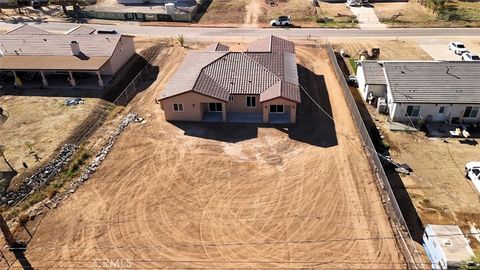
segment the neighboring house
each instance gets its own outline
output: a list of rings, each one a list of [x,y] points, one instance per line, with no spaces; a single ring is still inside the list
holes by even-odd
[[[273,36],[249,43],[247,52],[230,52],[228,46],[221,44],[212,44],[203,51],[192,52],[188,54],[164,90],[159,100],[164,111],[166,119],[170,121],[192,121],[278,123],[295,123],[297,107],[300,102],[300,96],[294,44],[292,42]]]
[[[429,224],[425,226],[425,231],[423,237],[423,245],[428,257],[432,264],[432,269],[435,270],[458,269],[462,262],[470,260],[475,255],[469,244],[467,239],[463,234],[459,227],[455,225],[433,225]]]
[[[13,84],[18,87],[44,87],[65,85],[75,87],[79,82],[79,77],[83,85],[97,86],[102,87],[135,53],[133,36],[114,34],[98,34],[94,28],[82,25],[71,30],[64,34],[51,33],[28,25],[23,25],[0,36],[0,70],[5,78],[11,77],[12,81],[2,81],[3,85]]]
[[[468,123],[480,123],[480,114],[479,110],[480,104],[480,63],[463,61],[378,61],[359,61],[357,69],[357,76],[360,94],[364,100],[368,100],[369,96],[375,98],[385,98],[388,106],[388,113],[391,121],[409,121],[422,119],[431,122]]]

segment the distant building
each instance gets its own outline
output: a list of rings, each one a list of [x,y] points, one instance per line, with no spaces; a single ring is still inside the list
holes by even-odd
[[[160,100],[166,119],[173,121],[239,122],[272,123],[295,123],[297,106],[300,102],[300,93],[294,44],[292,42],[273,36],[249,43],[247,52],[230,52],[229,47],[222,44],[213,44],[203,51],[189,53],[168,84],[163,91]]]
[[[430,224],[425,226],[425,231],[423,237],[423,244],[428,257],[431,261],[433,270],[443,270],[458,269],[462,262],[467,261],[473,257],[474,253],[469,244],[467,239],[463,234],[459,227],[455,225],[432,225]]]
[[[476,123],[480,122],[480,75],[480,62],[470,61],[359,61],[357,68],[357,77],[360,94],[364,100],[374,100],[385,99],[388,109],[389,118],[393,121],[407,121],[420,119],[431,122]]]
[[[76,87],[79,83],[83,85],[88,84],[92,86],[103,87],[111,78],[135,53],[133,36],[123,35],[110,33],[106,34],[100,34],[93,28],[83,25],[77,27],[63,34],[53,33],[27,25],[23,25],[0,36],[0,71],[3,75],[2,84],[7,86],[11,84],[20,87],[41,87],[66,86]]]

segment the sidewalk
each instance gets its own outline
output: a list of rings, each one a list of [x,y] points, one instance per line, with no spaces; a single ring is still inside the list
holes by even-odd
[[[378,18],[375,13],[373,7],[367,7],[361,6],[363,7],[350,7],[351,12],[356,16],[357,16],[357,20],[359,21],[359,27],[362,29],[372,29],[387,28],[387,26],[379,21]]]

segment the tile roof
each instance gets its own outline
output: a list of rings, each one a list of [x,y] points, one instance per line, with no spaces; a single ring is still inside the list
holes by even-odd
[[[467,104],[480,103],[480,62],[454,61],[423,61],[421,62],[384,62],[386,77],[392,93],[394,102],[409,103],[462,103]]]
[[[5,33],[7,35],[51,35],[52,33],[41,29],[24,24],[25,25],[23,25]]]
[[[250,43],[247,48],[248,53],[249,52],[286,52],[295,53],[294,44],[291,42],[272,35],[271,35],[266,38],[259,39]]]
[[[73,35],[87,35],[94,34],[96,30],[96,29],[85,25],[81,25],[77,27],[70,30],[66,32],[66,34]]]
[[[283,97],[300,103],[300,96],[296,63],[296,58],[294,53],[294,46],[292,42],[282,40],[276,37],[270,37],[263,40],[256,41],[271,44],[276,43],[275,52],[222,52],[216,51],[220,44],[213,44],[207,47],[207,51],[195,52],[188,54],[162,93],[161,100],[189,91],[193,91],[222,100],[227,101],[230,94],[261,94],[261,100],[268,100],[278,97]]]
[[[359,62],[359,65],[362,65],[365,78],[366,84],[379,85],[386,85],[386,81],[383,68],[383,64],[380,62],[375,61],[371,61],[365,60],[367,61],[363,61]]]
[[[82,34],[78,31],[77,34],[54,34],[28,25],[24,25],[20,27],[0,36],[0,54],[3,55],[0,59],[0,70],[63,70],[67,69],[76,70],[97,70],[110,59],[114,51],[122,36],[118,34],[108,34],[102,35]],[[70,43],[74,40],[79,44],[81,53],[86,57],[81,59],[73,55]],[[76,30],[84,32],[90,27],[76,27],[71,33]]]
[[[229,51],[229,46],[219,43],[213,43],[205,48],[205,51]]]

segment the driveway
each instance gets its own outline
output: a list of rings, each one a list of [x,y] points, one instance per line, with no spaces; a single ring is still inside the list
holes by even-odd
[[[435,60],[455,60],[459,61],[461,60],[461,56],[456,54],[448,49],[448,45],[449,41],[444,39],[429,38],[427,39],[421,39],[417,42],[419,42],[419,46],[426,52]]]
[[[378,17],[377,16],[374,11],[373,7],[365,7],[361,6],[363,7],[350,7],[350,9],[355,16],[357,16],[357,20],[359,21],[359,26],[361,29],[365,29],[386,28],[387,26],[379,21]]]

